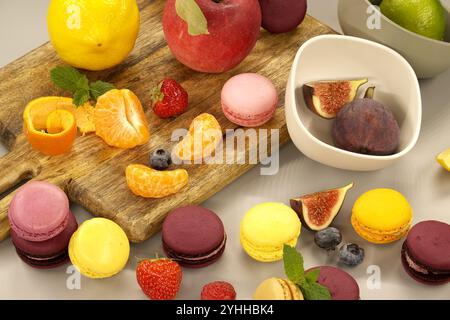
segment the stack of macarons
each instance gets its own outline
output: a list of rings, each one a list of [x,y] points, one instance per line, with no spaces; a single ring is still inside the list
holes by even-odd
[[[232,122],[238,125],[246,127],[257,127],[269,121],[274,116],[278,101],[278,96],[276,88],[269,79],[259,74],[253,73],[243,73],[230,78],[225,84],[221,93],[221,99],[222,109],[226,117]]]
[[[450,225],[446,223],[438,221],[431,220],[421,222],[415,225],[410,231],[403,245],[401,256],[403,265],[406,272],[414,279],[422,283],[434,285],[444,284],[450,282]]]
[[[222,221],[213,211],[199,206],[187,206],[175,209],[168,215],[164,221],[162,229],[162,236],[163,248],[168,258],[175,259],[182,267],[198,268],[207,266],[218,260],[224,252],[227,238]]]
[[[253,300],[304,300],[302,293],[298,287],[291,281],[287,279],[275,278],[270,278],[263,281],[257,288],[253,296]]]
[[[285,243],[295,248],[301,229],[301,223],[299,217],[293,209],[283,203],[270,202],[258,204],[246,212],[240,224],[240,240],[244,249],[250,257],[262,262],[269,262],[281,260],[283,256],[283,247]]]
[[[406,198],[402,194],[395,190],[391,189],[374,189],[363,194],[358,198],[353,207],[351,221],[353,227],[357,234],[367,241],[377,244],[384,244],[393,242],[399,240],[407,234],[410,228],[412,220],[412,209]]]
[[[54,185],[43,181],[33,181],[27,183],[18,189],[10,204],[8,212],[12,241],[20,258],[29,265],[36,268],[51,268],[59,266],[68,261],[68,245],[71,237],[78,227],[77,222],[69,207],[69,201],[65,193],[61,189]]]
[[[130,250],[130,245],[126,234],[120,226],[111,220],[103,218],[93,218],[82,223],[70,240],[69,247],[69,253],[70,259],[74,266],[84,275],[90,278],[108,278],[120,272],[125,266],[129,258]]]
[[[331,300],[360,300],[360,290],[358,284],[354,278],[348,273],[342,269],[331,266],[320,266],[304,271],[307,273],[320,267],[320,274],[316,282],[326,287],[329,291],[331,295]]]

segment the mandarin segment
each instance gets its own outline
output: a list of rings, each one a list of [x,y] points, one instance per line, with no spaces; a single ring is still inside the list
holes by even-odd
[[[94,122],[97,135],[103,139],[110,146],[121,148],[133,148],[139,145],[142,145],[148,142],[150,135],[148,127],[148,123],[141,103],[136,95],[132,91],[125,89],[120,90],[116,89],[109,91],[97,99],[97,104],[94,111]]]
[[[159,171],[143,165],[137,164],[131,164],[126,169],[126,179],[128,186],[132,192],[136,195],[148,198],[162,198],[180,191],[188,182],[188,175],[187,171],[183,169],[179,169],[171,171]]]
[[[87,133],[95,132],[94,115],[94,107],[89,103],[85,103],[84,105],[77,107],[72,107],[73,111],[72,111],[76,119],[78,128],[80,131],[82,135],[89,134]]]
[[[193,161],[206,158],[212,155],[212,154],[222,140],[222,130],[220,125],[216,118],[212,115],[207,113],[203,113],[195,118],[192,122],[186,136],[174,147],[173,154],[180,159],[184,161]]]

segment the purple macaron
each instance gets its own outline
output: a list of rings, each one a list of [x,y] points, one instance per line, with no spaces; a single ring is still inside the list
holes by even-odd
[[[320,274],[317,282],[322,285],[328,288],[330,292],[332,300],[360,300],[360,290],[358,285],[355,279],[349,274],[343,270],[335,267],[329,266],[320,266],[305,271],[308,272],[315,269],[320,268]]]
[[[75,216],[70,211],[67,227],[58,235],[52,238],[42,242],[30,241],[20,238],[12,228],[11,231],[11,235],[12,241],[20,258],[26,263],[32,267],[45,269],[60,266],[68,261],[68,250],[67,250],[70,239],[73,233],[77,230],[78,226]]]
[[[25,240],[38,242],[47,240],[53,238],[63,231],[67,227],[69,218],[69,201],[65,193],[61,189],[54,185],[43,181],[31,181],[20,187],[11,202],[8,210],[8,214],[10,226],[19,237]]]
[[[212,211],[202,207],[196,206],[188,206],[173,210],[166,218],[163,223],[162,236],[163,248],[167,256],[177,260],[183,267],[199,268],[212,264],[220,258],[224,251],[227,237],[225,233],[223,224],[219,217]]]
[[[412,227],[403,245],[401,255],[403,265],[406,272],[414,279],[421,283],[435,285],[444,284],[450,282],[450,225],[443,222],[430,220],[421,222]]]

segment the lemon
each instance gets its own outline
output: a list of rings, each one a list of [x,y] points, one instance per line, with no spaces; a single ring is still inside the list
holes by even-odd
[[[446,14],[439,0],[383,0],[380,5],[381,12],[390,19],[401,26],[413,32],[435,40],[444,40],[446,27]]]
[[[67,63],[75,67],[90,70],[103,70],[117,65],[125,59],[133,48],[139,31],[140,15],[136,0],[51,0],[47,17],[48,29],[51,41],[61,59]]]
[[[436,159],[447,171],[450,171],[450,149],[447,149],[438,155]]]

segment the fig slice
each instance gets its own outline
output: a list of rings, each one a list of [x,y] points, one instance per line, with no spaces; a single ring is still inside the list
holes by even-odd
[[[318,115],[326,119],[332,119],[336,117],[337,113],[341,110],[343,106],[355,99],[358,90],[360,86],[368,82],[367,78],[362,79],[348,80],[321,81],[311,82],[303,85],[303,93],[305,102],[309,109]]]
[[[342,205],[348,190],[353,187],[353,183],[351,183],[341,188],[332,189],[305,195],[290,200],[290,204],[292,208],[298,215],[304,226],[311,230],[318,231],[325,229],[330,225],[341,209]]]

